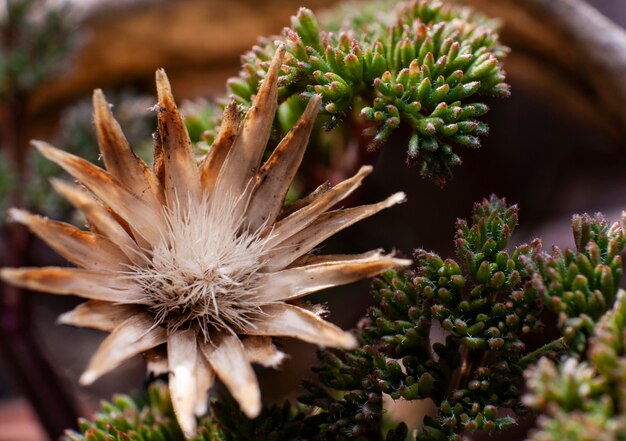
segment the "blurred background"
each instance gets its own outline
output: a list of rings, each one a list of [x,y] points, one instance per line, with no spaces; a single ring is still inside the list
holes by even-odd
[[[324,252],[359,252],[379,247],[409,255],[415,247],[432,249],[445,256],[453,253],[454,220],[468,216],[474,203],[494,193],[521,207],[517,243],[542,236],[545,246],[572,247],[569,226],[572,213],[601,211],[615,221],[625,207],[626,181],[626,52],[619,53],[603,35],[623,36],[626,23],[626,3],[621,0],[558,1],[544,0],[466,0],[467,4],[503,21],[502,41],[513,49],[505,64],[513,95],[507,100],[487,100],[491,110],[485,119],[492,130],[479,150],[462,149],[463,164],[455,170],[455,178],[442,189],[420,177],[417,169],[405,167],[406,140],[401,132],[365,160],[376,166],[357,197],[360,204],[376,201],[400,189],[408,193],[408,202],[355,225],[324,246]],[[53,194],[47,180],[61,171],[31,153],[29,139],[42,139],[97,162],[98,154],[92,130],[90,96],[93,88],[103,88],[135,150],[148,155],[156,118],[149,108],[155,104],[154,70],[165,67],[175,94],[187,115],[195,118],[202,101],[224,96],[226,79],[238,73],[240,56],[260,37],[278,34],[301,5],[319,11],[340,2],[332,0],[230,0],[181,0],[174,2],[151,0],[76,0],[72,1],[0,0],[0,266],[34,266],[66,263],[19,227],[5,223],[5,208],[24,205],[35,212],[80,224],[72,210]],[[35,441],[53,439],[65,428],[75,426],[76,416],[92,413],[101,399],[143,388],[145,381],[143,361],[137,358],[87,388],[77,386],[77,379],[104,333],[55,325],[56,316],[77,304],[78,299],[26,293],[3,285],[0,306],[0,441]],[[266,401],[277,401],[298,396],[301,379],[312,376],[309,368],[315,363],[315,347],[285,340],[283,349],[291,355],[280,371],[258,369]],[[330,320],[347,328],[354,326],[369,303],[367,282],[318,294],[317,300],[330,304]],[[323,168],[302,190],[315,187],[325,179],[339,180],[355,168],[348,155],[334,158],[335,175]],[[610,23],[589,6],[610,18]]]

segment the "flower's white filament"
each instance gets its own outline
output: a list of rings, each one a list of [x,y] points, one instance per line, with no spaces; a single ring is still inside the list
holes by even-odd
[[[254,321],[262,314],[261,306],[267,304],[259,290],[260,269],[267,250],[268,237],[261,236],[261,230],[249,232],[245,229],[245,217],[236,218],[234,207],[241,201],[236,197],[217,196],[210,199],[204,198],[200,204],[191,204],[189,200],[175,201],[172,208],[165,209],[166,231],[162,231],[160,242],[152,248],[146,264],[131,267],[125,274],[139,285],[145,294],[145,301],[154,313],[156,322],[165,327],[171,332],[182,327],[195,327],[208,341],[211,329],[222,329],[233,333],[246,326],[254,326]]]

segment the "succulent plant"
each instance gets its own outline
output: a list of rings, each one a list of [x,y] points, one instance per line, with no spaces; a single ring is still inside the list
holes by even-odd
[[[457,146],[480,147],[479,137],[486,135],[489,128],[478,119],[488,111],[488,107],[477,97],[488,96],[507,97],[510,87],[505,83],[502,61],[509,50],[499,42],[496,22],[464,8],[455,7],[429,0],[415,0],[397,4],[393,9],[383,3],[376,4],[383,12],[375,13],[366,8],[362,16],[354,13],[339,26],[329,26],[330,30],[319,24],[311,10],[302,8],[281,35],[261,40],[253,49],[242,57],[243,66],[239,76],[228,81],[229,92],[243,105],[247,107],[265,75],[269,61],[278,44],[285,44],[287,48],[279,96],[287,108],[292,107],[296,113],[301,111],[294,96],[305,98],[320,93],[327,129],[344,120],[361,128],[371,139],[369,146],[374,149],[383,144],[399,126],[407,127],[410,133],[407,150],[409,163],[421,162],[421,173],[442,185],[451,177],[451,167],[462,162],[455,151]]]

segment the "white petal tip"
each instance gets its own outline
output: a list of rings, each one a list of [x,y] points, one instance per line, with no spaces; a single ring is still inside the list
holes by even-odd
[[[357,175],[361,176],[368,175],[373,171],[373,166],[369,165],[363,165],[359,170],[357,173]]]
[[[394,261],[398,267],[404,267],[409,266],[413,264],[413,261],[409,259],[394,259]]]
[[[84,386],[88,386],[92,384],[98,377],[98,376],[95,372],[91,371],[86,371],[80,376],[79,381],[80,385]]]
[[[194,413],[197,417],[201,417],[205,415],[207,413],[208,409],[208,399],[206,399],[202,401],[197,403],[194,408]]]
[[[103,92],[101,89],[95,89],[93,93],[92,98],[94,109],[96,112],[104,110],[109,110],[109,107]]]
[[[345,349],[349,350],[354,349],[358,347],[358,342],[355,336],[350,333],[346,332],[342,333],[344,334],[339,342],[339,347]]]
[[[263,360],[261,364],[265,367],[272,368],[278,368],[286,358],[286,354],[280,351],[276,351],[273,355]]]
[[[11,282],[14,278],[16,274],[16,269],[14,268],[3,268],[1,269],[0,270],[0,279],[6,282]]]
[[[32,140],[31,143],[39,152],[45,155],[46,155],[46,152],[50,152],[56,149],[49,144],[43,141],[36,140]]]
[[[240,403],[241,409],[245,415],[249,418],[253,419],[259,416],[261,409],[261,402],[259,393],[251,393],[247,398]]]
[[[56,320],[56,324],[59,325],[67,325],[71,324],[71,315],[72,317],[71,311],[69,311],[58,316]]]
[[[180,425],[181,424],[181,428],[183,432],[186,439],[195,439],[197,434],[196,431],[195,423],[193,427],[194,428],[188,427],[182,427],[184,425],[179,421]]]
[[[25,210],[20,209],[16,208],[11,208],[7,210],[7,222],[13,222],[27,225],[30,218],[31,220],[34,215]]]
[[[392,195],[386,200],[387,204],[385,204],[389,207],[397,204],[406,202],[407,200],[406,194],[403,192],[399,192]]]

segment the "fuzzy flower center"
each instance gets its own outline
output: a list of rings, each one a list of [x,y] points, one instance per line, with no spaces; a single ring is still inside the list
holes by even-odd
[[[234,332],[238,329],[249,326],[262,314],[261,306],[265,304],[259,292],[260,269],[267,246],[267,238],[261,237],[260,232],[247,232],[243,227],[244,218],[234,218],[236,198],[217,197],[197,204],[176,203],[174,208],[165,211],[166,227],[162,233],[160,243],[154,246],[145,264],[131,268],[131,276],[143,289],[148,305],[155,315],[156,322],[172,331],[182,327],[191,327],[199,330],[209,341],[211,332],[218,329]]]

